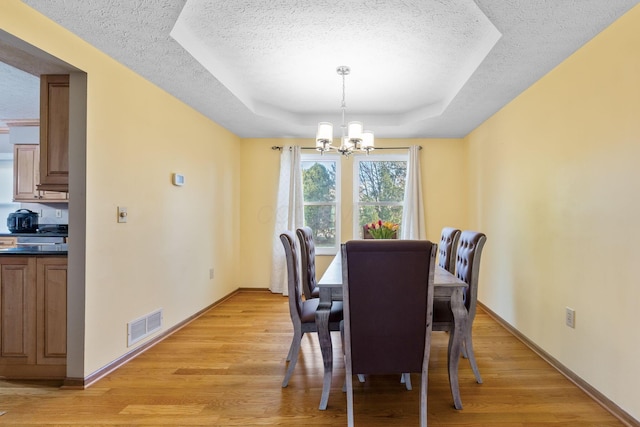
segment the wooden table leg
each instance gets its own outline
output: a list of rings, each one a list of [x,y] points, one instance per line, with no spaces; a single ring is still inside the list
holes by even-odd
[[[459,389],[458,372],[459,361],[461,353],[462,341],[464,338],[466,322],[467,322],[467,312],[463,300],[463,294],[461,289],[456,289],[451,296],[451,308],[454,319],[454,327],[450,334],[448,353],[448,369],[450,386],[455,408],[461,410],[462,406]]]
[[[331,337],[329,327],[329,317],[332,303],[331,298],[331,289],[327,288],[320,288],[320,300],[315,314],[318,337],[322,355],[324,367],[324,373],[322,394],[319,409],[326,410],[331,387],[333,356]]]

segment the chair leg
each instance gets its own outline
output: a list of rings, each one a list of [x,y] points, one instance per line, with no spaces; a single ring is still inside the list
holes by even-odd
[[[463,348],[465,350],[473,372],[475,376],[477,383],[481,384],[483,382],[477,364],[473,348],[471,332],[470,330],[465,336]]]
[[[293,350],[294,352],[296,338],[294,334],[294,338],[293,336],[292,341],[286,360],[286,362],[290,362],[293,355]]]
[[[420,427],[427,427],[427,399],[428,377],[428,371],[424,369],[421,376],[420,414]]]
[[[294,334],[291,345],[287,360],[289,361],[289,364],[282,385],[283,388],[288,386],[288,382],[291,377],[296,365],[301,344],[301,340],[303,335],[301,331],[296,330],[294,329]]]
[[[353,401],[353,380],[352,376],[349,372],[346,376],[346,383],[347,405],[347,409],[348,427],[354,427]]]
[[[401,374],[401,383],[404,383],[406,387],[407,390],[412,390],[412,386],[411,382],[410,373],[405,373]]]
[[[366,378],[364,374],[357,374],[358,379],[360,383],[364,383],[366,380]],[[346,379],[344,384],[343,382],[342,392],[346,392]]]

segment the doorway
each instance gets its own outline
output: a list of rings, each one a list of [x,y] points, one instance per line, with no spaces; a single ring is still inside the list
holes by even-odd
[[[70,102],[69,117],[69,229],[67,291],[67,363],[66,382],[74,386],[80,381],[84,382],[84,335],[85,313],[85,274],[86,186],[86,152],[87,90],[87,73],[51,55],[0,29],[0,61],[39,78],[42,74],[70,74],[69,91]],[[5,99],[0,92],[0,99]]]

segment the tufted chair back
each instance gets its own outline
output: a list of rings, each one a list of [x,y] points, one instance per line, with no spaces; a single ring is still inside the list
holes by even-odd
[[[475,317],[477,300],[479,268],[482,251],[486,240],[485,234],[472,231],[463,231],[460,236],[456,253],[456,277],[468,284],[467,288],[463,297],[468,316],[465,329],[463,333],[463,355],[468,358],[475,376],[478,383],[483,383],[475,357],[472,340],[472,324]],[[452,331],[455,326],[449,300],[435,299],[433,307],[433,331]],[[450,333],[450,342],[453,337]]]
[[[473,231],[463,231],[460,236],[458,247],[456,254],[456,276],[465,282],[469,285],[465,297],[465,305],[469,314],[469,324],[471,324],[475,316],[478,287],[478,281],[480,261],[483,248],[486,241],[486,235],[482,233]]]
[[[302,287],[305,299],[318,298],[319,296],[319,289],[317,285],[315,266],[315,247],[312,229],[306,226],[295,230],[300,244],[302,283]]]
[[[298,257],[298,252],[296,239],[292,232],[287,230],[283,232],[280,236],[281,241],[283,245],[287,262],[287,277],[290,314],[293,321],[301,321],[303,303],[300,282],[300,275],[298,269],[299,264]]]
[[[316,313],[320,298],[302,299],[297,242],[296,236],[290,231],[286,231],[280,234],[280,239],[283,245],[286,257],[289,307],[294,332],[290,348],[287,357],[288,365],[282,387],[287,387],[296,365],[301,346],[301,340],[304,334],[310,332],[317,333]],[[329,331],[340,331],[340,323],[343,318],[343,304],[340,300],[332,303],[329,315]]]
[[[456,251],[461,232],[461,230],[450,227],[446,227],[442,229],[440,242],[438,247],[439,249],[439,266],[445,269],[455,275],[456,257]]]

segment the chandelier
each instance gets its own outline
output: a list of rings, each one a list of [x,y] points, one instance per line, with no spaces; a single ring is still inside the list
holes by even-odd
[[[339,66],[336,70],[338,75],[342,76],[342,102],[341,106],[342,116],[340,147],[336,147],[332,145],[333,139],[333,123],[325,122],[319,122],[316,138],[316,149],[322,153],[326,151],[335,150],[343,155],[348,156],[355,151],[362,151],[368,153],[374,149],[374,133],[371,131],[364,131],[362,122],[352,121],[347,124],[345,122],[346,103],[345,100],[345,76],[351,72],[349,66]]]

